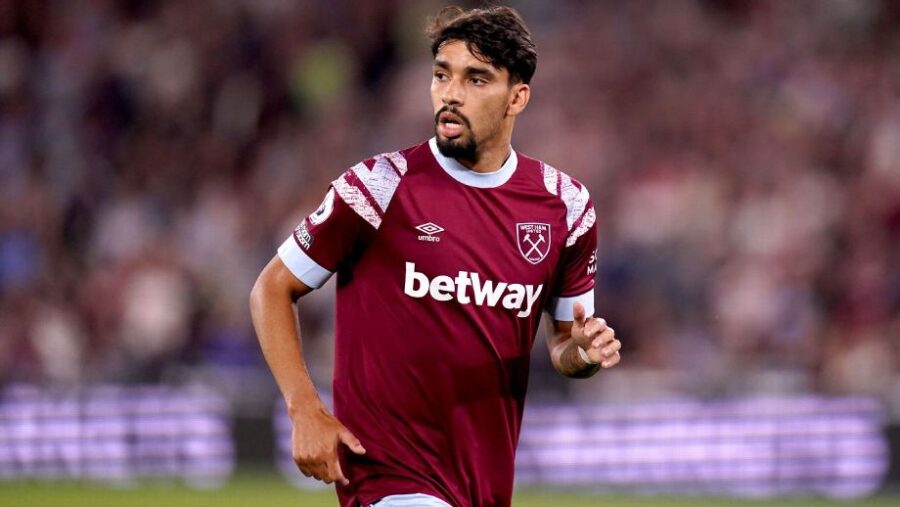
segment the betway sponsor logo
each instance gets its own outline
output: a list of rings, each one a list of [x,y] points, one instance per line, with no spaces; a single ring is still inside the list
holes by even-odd
[[[456,278],[441,274],[430,280],[427,275],[416,271],[415,263],[406,262],[404,285],[404,294],[414,298],[422,298],[429,294],[435,300],[445,302],[455,299],[461,304],[486,305],[492,307],[499,305],[510,310],[519,310],[516,315],[521,318],[529,316],[542,290],[543,285],[527,285],[487,280],[482,281],[479,274],[474,272],[459,271]]]

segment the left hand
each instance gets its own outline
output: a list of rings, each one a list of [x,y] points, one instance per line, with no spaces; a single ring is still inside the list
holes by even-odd
[[[605,320],[601,318],[587,317],[584,306],[577,302],[573,306],[574,320],[571,330],[571,336],[575,343],[587,352],[588,357],[603,368],[609,368],[618,364],[621,358],[619,351],[621,347],[621,342],[615,338],[614,328],[608,326]]]

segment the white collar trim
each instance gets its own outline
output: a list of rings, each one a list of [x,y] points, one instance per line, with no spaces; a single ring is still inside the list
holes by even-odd
[[[512,148],[509,156],[502,166],[496,171],[488,173],[482,173],[470,170],[453,158],[444,156],[438,149],[436,138],[432,137],[429,141],[429,146],[434,157],[443,170],[455,180],[466,185],[479,188],[493,188],[501,186],[511,178],[518,165],[517,154]]]

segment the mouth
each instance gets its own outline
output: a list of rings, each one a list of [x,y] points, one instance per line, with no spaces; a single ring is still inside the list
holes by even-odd
[[[444,112],[439,115],[437,123],[437,128],[438,134],[446,138],[455,138],[463,134],[464,124],[463,120],[453,113]]]

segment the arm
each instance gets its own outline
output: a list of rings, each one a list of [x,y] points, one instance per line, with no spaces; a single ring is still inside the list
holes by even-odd
[[[585,316],[584,306],[576,302],[573,311],[575,321],[560,321],[553,319],[550,323],[547,335],[547,343],[553,366],[562,375],[573,378],[587,378],[592,376],[601,368],[609,368],[618,364],[621,358],[619,352],[622,343],[615,338],[614,330],[606,324],[605,320]],[[585,361],[578,349],[579,345],[585,351],[592,364]]]
[[[274,256],[259,276],[250,294],[250,307],[253,323],[265,358],[284,398],[292,424],[292,449],[294,459],[302,473],[328,483],[338,481],[346,485],[348,481],[342,472],[337,457],[337,446],[342,442],[357,454],[364,454],[365,450],[356,437],[328,412],[318,396],[307,369],[296,324],[293,303],[312,289],[300,281],[291,273],[278,256]]]

